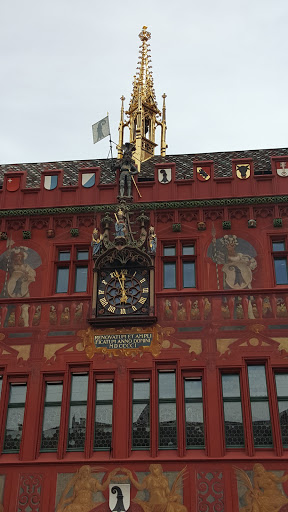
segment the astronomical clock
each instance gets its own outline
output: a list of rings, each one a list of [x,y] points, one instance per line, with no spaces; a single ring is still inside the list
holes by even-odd
[[[92,240],[94,266],[94,280],[92,306],[92,315],[89,320],[90,324],[96,326],[137,326],[147,324],[153,324],[156,320],[154,309],[154,260],[157,242],[157,238],[151,225],[147,234],[145,225],[149,219],[143,213],[139,216],[132,215],[134,220],[130,219],[129,213],[119,208],[115,215],[113,239],[110,234],[114,219],[107,215],[102,222],[104,226],[102,235],[98,229],[94,229]],[[138,224],[138,230],[135,231],[135,224]],[[138,234],[138,239],[133,235]]]

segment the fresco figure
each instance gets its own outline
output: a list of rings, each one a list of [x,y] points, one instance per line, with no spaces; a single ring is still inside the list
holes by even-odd
[[[279,512],[283,505],[288,504],[288,499],[284,494],[279,484],[288,481],[288,474],[280,477],[270,471],[266,471],[263,465],[257,462],[253,467],[253,482],[251,481],[246,472],[239,468],[235,468],[237,473],[238,480],[245,486],[247,490],[243,496],[245,502],[245,506],[240,508],[240,512]]]
[[[4,270],[6,274],[5,277],[5,281],[0,296],[10,298],[22,297],[20,298],[30,297],[29,288],[30,284],[35,281],[36,277],[35,269],[40,266],[42,262],[40,257],[37,252],[29,248],[21,246],[11,249],[11,244],[9,249],[0,255],[0,269]]]
[[[212,233],[212,242],[208,248],[207,255],[216,265],[216,273],[218,289],[220,289],[220,281],[219,268],[220,264],[223,275],[223,288],[236,290],[245,289],[252,289],[253,272],[256,270],[257,266],[256,258],[257,254],[255,249],[250,243],[243,239],[239,238],[235,235],[225,235],[221,238],[216,239],[215,229]],[[248,319],[255,319],[252,304],[253,297],[248,297]],[[239,318],[240,312],[239,310],[234,313],[234,318]]]
[[[186,469],[186,467],[178,474],[170,490],[168,479],[163,473],[162,466],[159,464],[150,464],[149,469],[150,473],[144,477],[142,483],[138,482],[133,476],[131,471],[127,469],[122,469],[122,472],[125,472],[134,486],[140,491],[146,489],[149,493],[149,497],[148,501],[143,501],[136,498],[133,501],[141,506],[143,512],[187,512],[187,508],[181,504],[181,495],[178,493],[181,487],[181,479]]]
[[[69,481],[63,492],[59,502],[56,508],[56,512],[93,512],[98,506],[102,505],[102,502],[96,503],[93,498],[93,494],[99,491],[105,491],[109,485],[110,482],[120,468],[117,468],[110,472],[105,482],[102,485],[96,478],[92,476],[92,470],[90,466],[84,464]],[[73,492],[72,496],[66,497],[72,488]]]

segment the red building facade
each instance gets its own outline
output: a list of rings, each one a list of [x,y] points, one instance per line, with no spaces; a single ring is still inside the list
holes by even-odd
[[[1,350],[0,497],[4,512],[84,512],[118,510],[153,512],[256,512],[288,510],[288,279],[287,268],[288,242],[288,149],[279,149],[220,153],[154,156],[143,162],[132,186],[132,197],[121,189],[122,160],[111,171],[110,162],[97,160],[0,166],[4,182],[0,193],[1,238],[0,243],[0,346]]]

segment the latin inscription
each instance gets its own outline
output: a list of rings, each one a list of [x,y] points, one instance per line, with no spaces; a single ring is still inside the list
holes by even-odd
[[[129,334],[128,334],[94,335],[94,341],[96,348],[117,349],[136,349],[140,347],[150,346],[152,341],[152,333],[133,333]]]

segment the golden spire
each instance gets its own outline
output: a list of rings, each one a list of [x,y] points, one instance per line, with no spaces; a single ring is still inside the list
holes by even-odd
[[[161,126],[161,155],[166,156],[166,110],[165,101],[166,95],[163,95],[163,104],[162,117],[157,105],[154,87],[151,61],[150,54],[150,45],[148,42],[151,38],[151,33],[147,31],[147,27],[143,26],[142,30],[139,35],[141,42],[139,49],[139,58],[136,73],[133,80],[133,85],[129,108],[125,113],[128,117],[127,121],[124,121],[124,97],[121,98],[122,102],[121,115],[119,129],[118,159],[122,157],[122,148],[124,137],[124,129],[127,125],[130,130],[130,142],[134,144],[136,148],[133,158],[134,158],[139,170],[142,162],[152,157],[156,146],[155,139],[155,131],[157,126]]]

